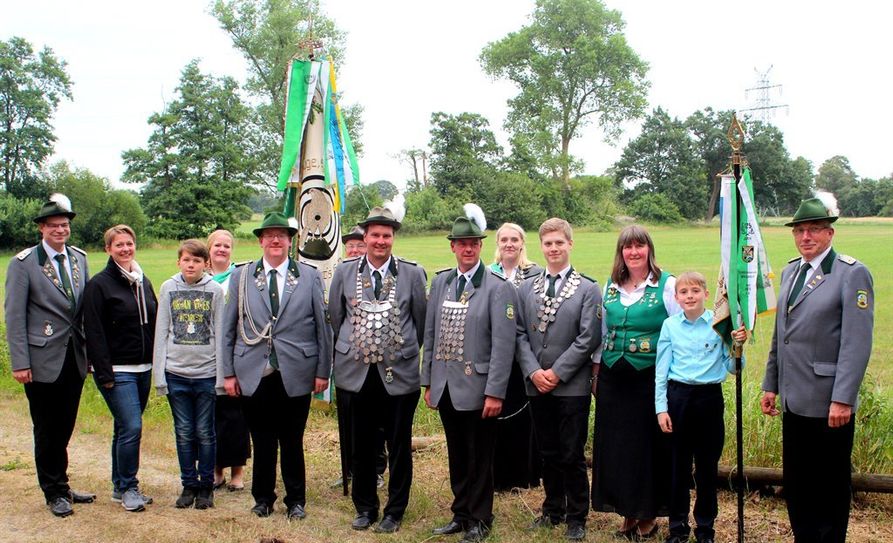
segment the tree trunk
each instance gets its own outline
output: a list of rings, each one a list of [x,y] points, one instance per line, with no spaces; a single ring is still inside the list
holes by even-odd
[[[716,176],[713,176],[713,187],[711,192],[707,209],[705,215],[705,222],[710,222],[713,218],[720,192],[721,186],[721,179]]]

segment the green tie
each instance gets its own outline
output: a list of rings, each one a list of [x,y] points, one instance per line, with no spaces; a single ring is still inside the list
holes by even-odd
[[[459,301],[467,283],[466,275],[462,274],[459,277],[458,285],[456,293],[456,301]]]
[[[549,283],[546,294],[549,298],[555,297],[555,284],[557,280],[560,276],[560,273],[554,276],[547,274],[547,278]]]
[[[74,313],[76,307],[74,294],[65,262],[65,255],[61,253],[57,253],[54,258],[58,263],[59,273],[63,286],[63,288],[69,301],[71,313]]]
[[[270,277],[269,286],[269,293],[272,315],[274,319],[278,315],[279,307],[279,297],[277,275],[277,269],[271,269],[269,273]],[[279,370],[278,359],[275,351],[275,347],[271,345],[271,349],[269,361],[272,368]]]
[[[788,308],[792,307],[798,296],[802,290],[807,276],[811,268],[808,264],[803,264],[800,272],[792,288],[788,301]]]
[[[374,288],[374,295],[376,300],[378,300],[380,296],[382,289],[382,278],[381,274],[377,269],[372,274],[375,281]]]

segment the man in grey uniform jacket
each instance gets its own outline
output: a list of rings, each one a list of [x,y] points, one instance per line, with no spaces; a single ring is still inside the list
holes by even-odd
[[[329,292],[329,308],[335,343],[334,372],[338,396],[349,400],[353,439],[352,497],[357,513],[352,529],[364,530],[377,520],[379,511],[376,462],[380,453],[377,435],[382,427],[388,445],[390,472],[387,502],[382,520],[375,528],[375,532],[392,533],[398,530],[408,503],[412,478],[411,438],[413,417],[420,396],[419,353],[424,334],[427,277],[423,268],[392,254],[394,235],[401,225],[388,208],[374,207],[363,223],[366,255],[344,261],[336,268]]]
[[[796,542],[844,542],[846,537],[851,495],[851,460],[858,393],[871,354],[874,298],[872,277],[865,266],[849,256],[836,254],[832,246],[834,231],[832,224],[837,219],[817,197],[803,202],[791,222],[795,243],[801,256],[792,260],[782,273],[778,313],[763,385],[762,411],[769,416],[777,416],[776,397],[781,394],[783,407],[783,456],[785,497]]]
[[[281,454],[282,477],[286,493],[285,500],[288,519],[303,519],[305,515],[305,469],[303,451],[303,436],[312,393],[318,393],[327,387],[331,367],[332,333],[327,321],[322,282],[316,268],[288,258],[288,250],[296,231],[281,212],[268,213],[260,227],[254,230],[263,250],[263,258],[234,269],[229,285],[229,301],[226,306],[220,357],[226,392],[231,396],[246,395],[245,411],[254,447],[252,494],[256,503],[252,510],[260,518],[272,514],[275,495],[277,448]]]
[[[543,464],[543,485],[545,493],[541,516],[534,523],[534,527],[555,527],[563,520],[567,521],[566,539],[581,540],[585,537],[585,525],[589,507],[589,484],[585,462],[584,449],[588,433],[588,419],[590,404],[591,357],[601,339],[601,320],[599,316],[602,296],[597,283],[573,269],[570,263],[570,253],[573,245],[572,228],[566,220],[551,217],[539,229],[540,243],[548,268],[532,280],[525,281],[519,288],[517,355],[530,399],[537,441]]]
[[[17,254],[9,263],[5,286],[5,319],[13,378],[24,385],[33,423],[35,464],[38,480],[50,510],[56,516],[64,517],[73,514],[72,503],[93,502],[94,495],[71,491],[69,484],[67,447],[73,431],[87,368],[84,333],[80,314],[82,294],[89,275],[86,255],[82,250],[66,244],[71,234],[70,223],[75,216],[66,197],[54,194],[35,218],[42,239],[40,243]]]
[[[479,226],[464,216],[456,220],[448,238],[458,266],[441,272],[433,279],[426,316],[421,383],[425,388],[425,400],[428,407],[439,410],[447,441],[451,487],[454,495],[452,520],[446,525],[433,530],[437,536],[465,531],[463,543],[482,541],[489,533],[493,518],[493,452],[495,444],[495,418],[500,414],[515,351],[515,311],[517,296],[514,286],[498,273],[488,270],[480,260],[481,241],[485,236]]]

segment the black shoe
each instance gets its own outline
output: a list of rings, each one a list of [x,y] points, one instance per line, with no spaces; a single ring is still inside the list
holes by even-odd
[[[365,530],[371,527],[372,523],[376,520],[376,515],[370,512],[366,513],[358,513],[353,521],[352,520],[351,529],[360,531]]]
[[[459,543],[479,543],[486,539],[489,534],[489,528],[481,522],[472,522]]]
[[[542,528],[548,528],[550,529],[556,527],[560,524],[560,519],[554,519],[547,515],[544,514],[538,517],[529,525],[529,529],[534,530]]]
[[[264,503],[256,503],[254,507],[252,507],[251,512],[257,516],[263,518],[268,517],[273,514],[273,509],[271,505]]]
[[[586,532],[584,524],[576,523],[568,523],[566,531],[564,537],[566,540],[573,541],[582,541],[585,537]]]
[[[665,543],[688,543],[689,537],[687,536],[670,534],[664,542]]]
[[[197,496],[195,499],[195,509],[202,510],[214,507],[213,494],[212,488],[199,488]]]
[[[175,503],[176,508],[185,508],[192,507],[196,500],[197,492],[196,488],[188,487],[184,487],[180,495],[177,499]]]
[[[443,526],[434,528],[431,532],[435,535],[449,535],[456,534],[461,532],[465,530],[463,523],[462,523],[454,519],[450,521],[450,522]]]
[[[66,517],[73,514],[72,504],[67,497],[59,497],[49,500],[47,504],[52,514],[58,517]]]
[[[385,515],[383,519],[376,525],[373,531],[377,533],[394,533],[399,530],[401,523],[402,522],[391,515]]]
[[[713,543],[716,541],[715,540],[714,536],[706,535],[697,535],[696,533],[696,542],[699,543]]]
[[[69,489],[69,500],[73,503],[81,504],[88,503],[93,503],[96,497],[96,495],[92,493],[81,492]]]
[[[288,520],[302,520],[306,517],[306,513],[304,507],[300,504],[296,503],[288,507],[286,515]]]

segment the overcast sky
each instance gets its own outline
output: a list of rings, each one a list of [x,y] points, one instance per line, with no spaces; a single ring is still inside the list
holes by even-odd
[[[770,93],[771,104],[787,104],[769,120],[782,129],[791,156],[805,155],[816,170],[824,160],[838,154],[846,156],[859,176],[877,178],[893,173],[889,131],[893,121],[890,104],[893,75],[890,65],[889,23],[893,18],[892,3],[862,0],[843,2],[815,1],[609,0],[606,5],[623,13],[629,45],[649,64],[649,109],[659,106],[682,119],[699,108],[742,109],[755,106],[757,94],[745,90],[758,84],[758,73],[768,70],[771,83],[783,85]],[[46,44],[68,63],[75,101],[62,103],[54,121],[58,138],[54,159],[63,159],[115,181],[122,174],[121,151],[146,145],[150,129],[145,120],[172,99],[182,69],[192,58],[200,58],[202,71],[244,79],[246,65],[201,0],[107,1],[0,0],[0,40],[21,35],[39,49]],[[510,83],[488,80],[477,61],[482,47],[525,25],[534,3],[530,0],[322,0],[323,8],[347,34],[345,63],[337,68],[344,104],[359,103],[365,108],[361,173],[364,184],[385,178],[402,186],[412,172],[394,157],[401,149],[427,146],[431,112],[477,112],[487,117],[502,144],[507,139],[502,130],[507,101],[516,91]],[[585,160],[585,173],[600,174],[618,159],[625,143],[637,134],[640,121],[634,121],[613,147],[604,143],[596,126],[588,128],[572,143],[571,152]]]

